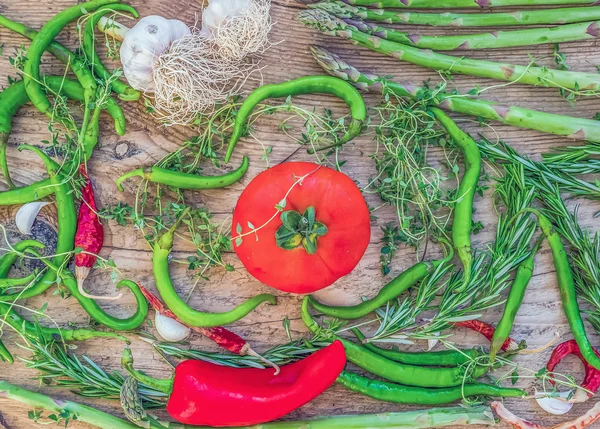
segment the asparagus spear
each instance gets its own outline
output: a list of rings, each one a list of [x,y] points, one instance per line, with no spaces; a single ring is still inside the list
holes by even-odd
[[[342,37],[362,46],[396,59],[439,71],[476,76],[537,86],[543,86],[561,88],[567,90],[575,91],[580,95],[595,95],[600,87],[600,74],[595,74],[549,69],[544,67],[524,66],[450,56],[390,41],[366,34],[341,19],[335,17],[322,10],[303,10],[298,15],[298,19],[307,26],[317,29],[325,34]]]
[[[437,92],[431,97],[432,103],[445,110],[499,122],[510,125],[568,137],[580,140],[586,140],[596,142],[600,142],[600,121],[559,115],[532,110],[514,106],[506,106],[479,99],[441,92]],[[312,46],[311,50],[313,55],[327,73],[350,82],[360,89],[373,92],[384,92],[389,91],[401,97],[418,98],[425,89],[408,83],[394,82],[382,77],[363,73],[345,62],[337,56],[320,47]]]
[[[371,21],[390,23],[402,23],[418,25],[463,27],[506,26],[523,25],[564,24],[600,20],[600,7],[559,8],[555,9],[494,13],[472,13],[468,14],[442,13],[427,13],[388,11],[381,9],[368,9],[364,7],[352,6],[337,0],[331,0],[307,5],[310,8],[321,9],[341,18],[360,18]]]
[[[437,9],[450,8],[478,8],[495,7],[518,6],[540,6],[574,4],[583,4],[592,5],[597,4],[597,0],[378,0],[343,0],[352,5],[369,6],[373,6],[383,8],[397,8],[401,9],[412,8],[433,8]]]
[[[359,18],[341,18],[348,24],[355,27],[362,32],[391,41],[426,49],[432,49],[438,51],[444,51],[468,49],[480,49],[513,47],[586,40],[600,37],[600,21],[572,24],[550,28],[539,28],[509,31],[501,31],[464,35],[442,36],[430,36],[418,34],[410,34],[385,27],[372,23],[368,23]]]

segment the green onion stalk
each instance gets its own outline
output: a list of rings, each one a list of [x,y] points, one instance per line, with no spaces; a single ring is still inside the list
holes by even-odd
[[[379,38],[420,48],[438,51],[471,50],[528,46],[546,44],[553,44],[593,39],[597,39],[600,35],[600,22],[596,21],[557,26],[550,28],[537,28],[508,31],[485,32],[473,34],[432,36],[418,33],[407,33],[365,21],[358,17],[346,18],[341,19],[349,25],[356,27],[359,31]]]
[[[527,10],[512,12],[474,13],[427,13],[403,11],[389,11],[381,9],[371,9],[347,4],[342,1],[331,0],[317,3],[311,3],[307,7],[324,10],[340,18],[358,18],[366,20],[391,24],[404,24],[449,27],[486,27],[532,25],[559,25],[600,20],[600,7],[585,7]]]
[[[550,69],[531,65],[525,66],[481,60],[475,60],[464,57],[455,57],[394,42],[361,32],[358,28],[322,10],[302,10],[298,15],[298,20],[308,27],[316,29],[325,34],[333,36],[337,36],[374,51],[396,59],[438,71],[475,76],[536,86],[554,87],[582,95],[596,95],[600,87],[600,75],[596,74]]]
[[[433,408],[435,409],[395,413],[387,413],[325,417],[312,420],[275,422],[259,425],[244,429],[330,429],[335,428],[358,429],[367,429],[375,427],[391,429],[410,428],[424,428],[471,424],[476,425],[494,425],[495,421],[491,409],[486,406],[471,407]],[[190,426],[177,423],[164,422],[147,417],[143,422],[131,423],[94,408],[74,402],[54,399],[41,393],[33,392],[0,380],[0,397],[25,404],[38,409],[43,409],[53,413],[54,419],[69,420],[75,420],[105,429],[140,429],[138,423],[147,423],[143,426],[158,429],[209,429],[196,426]]]
[[[514,126],[567,137],[575,139],[596,142],[600,142],[600,121],[559,115],[513,106],[508,106],[466,96],[444,92],[443,88],[434,90],[404,82],[395,82],[383,77],[365,73],[360,71],[337,56],[320,47],[312,46],[311,51],[316,60],[327,73],[350,82],[358,88],[365,91],[383,93],[392,93],[400,97],[406,97],[417,100],[428,96],[432,104],[445,110]]]

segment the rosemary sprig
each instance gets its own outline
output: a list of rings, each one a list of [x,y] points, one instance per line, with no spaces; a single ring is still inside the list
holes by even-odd
[[[121,387],[125,379],[119,372],[113,371],[107,373],[88,357],[84,356],[80,359],[76,355],[68,353],[64,344],[53,341],[46,341],[43,337],[35,338],[30,337],[27,346],[20,346],[32,354],[30,359],[21,358],[28,368],[36,369],[39,373],[38,378],[45,384],[69,389],[75,393],[85,397],[119,400]],[[164,406],[168,398],[165,394],[140,383],[140,396],[146,408],[158,408]]]
[[[438,271],[420,285],[416,296],[401,299],[395,304],[382,309],[377,313],[379,326],[371,341],[386,342],[401,342],[412,339],[439,339],[441,332],[460,321],[475,319],[485,310],[503,303],[502,292],[509,286],[512,274],[530,253],[530,242],[536,229],[536,223],[527,215],[520,212],[531,205],[535,196],[535,189],[526,183],[523,168],[508,168],[509,174],[499,180],[496,189],[496,195],[505,211],[500,214],[495,240],[492,246],[476,255],[470,282],[463,288],[463,272],[454,272],[446,283],[439,284],[441,277]],[[426,318],[427,312],[434,312]]]

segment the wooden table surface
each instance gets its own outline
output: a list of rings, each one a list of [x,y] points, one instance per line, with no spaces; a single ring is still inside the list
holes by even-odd
[[[265,83],[322,73],[307,49],[313,43],[326,46],[360,68],[418,83],[430,78],[434,84],[441,79],[437,73],[390,59],[343,41],[318,34],[295,21],[295,14],[304,7],[295,1],[275,0],[272,9],[274,28],[270,38],[275,43],[264,55],[262,75]],[[120,137],[114,135],[109,118],[103,115],[101,143],[89,164],[100,206],[133,201],[134,185],[127,186],[124,193],[118,193],[113,180],[125,171],[154,163],[195,133],[191,130],[180,127],[162,128],[146,113],[141,103],[122,103],[128,120],[127,135]],[[545,244],[537,258],[535,273],[516,321],[513,336],[533,347],[547,343],[557,330],[564,340],[571,338],[561,307],[549,248]],[[486,79],[457,76],[447,85],[465,92],[474,87],[498,86],[485,92],[485,98],[550,112],[591,118],[598,111],[596,98],[578,101],[574,108],[553,89],[501,84]],[[250,341],[258,352],[287,341],[281,321],[287,316],[292,322],[292,332],[297,338],[306,333],[299,317],[300,297],[277,292],[280,301],[276,307],[262,306],[231,328]],[[236,267],[236,272],[213,269],[210,281],[201,284],[192,296],[191,305],[201,310],[220,311],[231,308],[254,294],[272,291],[248,275],[234,255],[228,255],[226,259]],[[378,219],[372,223],[372,239],[365,256],[353,272],[330,287],[325,293],[345,302],[358,302],[361,296],[372,296],[390,279],[381,276],[378,259],[381,235],[380,226],[394,219],[393,211],[383,207],[377,214]],[[125,276],[154,289],[150,251],[140,234],[131,227],[124,228],[113,222],[105,222],[105,245],[101,255],[114,260]],[[39,145],[48,137],[47,120],[29,105],[21,110],[15,120],[9,144],[8,159],[16,185],[28,184],[44,177],[44,170],[36,156],[28,152],[18,153],[14,147],[24,143]],[[393,411],[418,408],[378,402],[336,386],[288,417],[294,419],[323,415]],[[250,171],[243,180],[226,190],[189,193],[189,203],[208,207],[221,221],[231,214],[240,192],[267,165],[261,159],[262,149],[253,139],[244,139],[238,145],[235,162],[243,153],[251,157]],[[481,128],[470,119],[461,117],[460,125],[474,134],[481,133],[493,139],[500,137],[519,150],[535,158],[541,153],[570,142],[562,138],[495,124],[493,128]],[[38,29],[56,13],[73,4],[73,0],[5,0],[0,3],[0,13]],[[73,399],[122,416],[119,403],[79,398],[68,391],[39,386],[34,373],[18,362],[12,366],[0,363],[0,379],[59,397]],[[343,171],[364,186],[375,170],[373,161],[369,158],[373,145],[370,137],[362,137],[346,147],[340,158],[347,160]],[[142,16],[154,14],[193,23],[201,9],[199,1],[136,0],[132,2]],[[474,58],[529,64],[531,54],[541,64],[553,66],[552,45],[539,47],[465,52]],[[271,165],[281,162],[296,149],[296,145],[276,128],[282,116],[262,118],[257,124],[256,136],[266,145],[272,145]],[[28,306],[39,307],[48,301],[48,314],[59,324],[74,322],[85,326],[88,317],[74,299],[63,300],[49,292],[27,302]],[[595,40],[560,45],[574,70],[596,72],[600,61],[599,43]],[[79,345],[75,353],[88,355],[104,368],[118,369],[122,345],[111,341],[95,340]],[[20,429],[41,427],[27,419],[28,406],[0,399],[0,428]],[[496,221],[489,194],[475,198],[476,219],[484,223],[485,230],[474,237],[475,246],[482,248],[493,239]],[[166,375],[168,368],[146,343],[132,337],[137,366],[153,375]],[[0,85],[7,86],[7,77],[16,75],[7,58],[26,40],[0,28],[0,41],[3,51],[0,61]],[[521,416],[546,424],[557,423],[567,418],[547,416],[533,401],[511,400],[505,402]],[[312,95],[297,98],[300,105],[333,107],[336,114],[345,114],[344,105],[333,97]],[[107,273],[93,272],[87,284],[91,292],[110,294],[114,289]],[[415,263],[415,252],[403,247],[394,261],[392,276]],[[193,284],[184,267],[172,267],[172,276],[180,293],[185,294]],[[543,366],[549,355],[549,351],[537,355],[517,357],[524,367],[536,370]],[[132,296],[128,294],[119,306],[105,304],[112,315],[129,315],[135,304]],[[600,205],[583,201],[580,213],[583,225],[594,226],[592,215],[600,209]],[[457,329],[452,339],[463,346],[481,344],[481,338]],[[2,339],[16,356],[27,357],[27,353],[16,346],[17,337],[6,328]],[[44,56],[43,70],[60,75],[65,69],[50,56]],[[569,358],[560,369],[580,378],[580,364]],[[66,45],[73,46],[78,40],[73,26],[59,36]],[[19,239],[4,210],[3,221],[13,242]],[[193,347],[215,350],[208,341],[194,336]],[[496,308],[483,315],[486,321],[497,322],[502,309]],[[431,34],[456,33],[456,29],[424,29]],[[366,95],[366,101],[371,107],[380,100],[376,95]],[[570,415],[579,415],[591,405],[576,406]],[[372,207],[381,204],[373,194],[365,196]],[[191,249],[176,244],[176,254],[184,255]],[[311,160],[310,156],[300,151],[294,160]],[[73,422],[70,427],[83,429],[90,426]],[[532,387],[532,380],[523,380],[518,385]],[[593,335],[593,344],[600,345],[599,339]],[[428,257],[436,257],[435,249]]]

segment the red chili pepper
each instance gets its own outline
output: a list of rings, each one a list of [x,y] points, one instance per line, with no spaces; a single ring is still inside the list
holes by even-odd
[[[569,340],[557,346],[554,350],[545,368],[550,372],[553,372],[556,366],[568,355],[574,355],[578,357],[584,366],[585,372],[585,378],[581,386],[584,389],[578,389],[574,398],[576,402],[583,402],[592,397],[594,393],[596,393],[600,387],[600,371],[591,365],[584,359],[578,346],[575,340]],[[600,353],[594,348],[596,355],[600,356]],[[550,379],[551,384],[555,384],[554,380]]]
[[[271,421],[282,417],[312,400],[332,385],[345,367],[346,357],[343,345],[338,340],[329,346],[316,352],[305,359],[281,367],[280,375],[274,375],[273,371],[250,368],[235,368],[225,367],[202,361],[188,360],[176,366],[173,389],[166,409],[171,417],[183,424],[220,427],[241,426],[251,426]]]
[[[222,327],[218,327],[206,328],[189,326],[184,323],[170,310],[152,293],[140,284],[138,283],[139,288],[147,300],[158,313],[175,320],[185,326],[187,326],[193,331],[201,334],[212,340],[221,347],[233,353],[241,355],[246,355],[259,356],[242,337]],[[270,365],[275,365],[269,362]]]
[[[490,341],[492,341],[493,336],[496,329],[491,325],[479,320],[468,320],[470,321],[456,322],[455,326],[466,328],[480,333]],[[518,343],[513,339],[509,337],[504,343],[501,348],[504,351],[515,351],[520,348]]]
[[[89,274],[90,270],[96,262],[97,258],[95,255],[99,253],[103,245],[104,234],[103,227],[97,215],[97,209],[92,184],[83,163],[79,168],[80,173],[86,181],[86,185],[82,189],[82,199],[78,217],[77,232],[75,238],[75,247],[82,249],[83,251],[75,255],[76,276],[80,290],[83,294],[82,288],[82,284]]]

